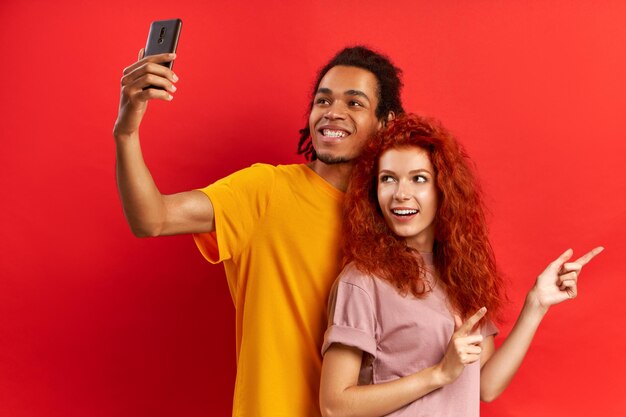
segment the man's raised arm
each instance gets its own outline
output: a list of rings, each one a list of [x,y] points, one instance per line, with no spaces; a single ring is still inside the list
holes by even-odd
[[[139,54],[139,60],[125,69],[121,81],[121,94],[119,111],[113,132],[116,144],[116,174],[118,187],[125,215],[133,233],[139,237],[208,232],[215,230],[212,201],[201,191],[190,191],[169,195],[162,195],[156,185],[143,159],[139,137],[139,127],[149,100],[171,101],[176,90],[175,82],[179,79],[170,69],[159,64],[175,59],[175,54],[161,54],[143,58],[143,49]],[[145,88],[149,86],[157,86],[164,89]]]

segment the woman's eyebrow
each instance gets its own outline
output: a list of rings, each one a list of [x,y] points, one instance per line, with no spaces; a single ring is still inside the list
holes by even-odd
[[[418,168],[420,169],[412,170],[408,173],[411,174],[425,172],[431,175],[432,175],[431,171],[425,168]]]

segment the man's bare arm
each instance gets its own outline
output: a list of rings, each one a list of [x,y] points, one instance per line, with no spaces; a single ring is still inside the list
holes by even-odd
[[[114,129],[116,148],[116,174],[118,187],[125,215],[133,233],[140,237],[209,232],[215,229],[213,206],[209,198],[201,191],[191,191],[168,195],[162,195],[154,182],[150,172],[143,159],[139,137],[139,126],[144,115],[149,101],[154,99],[168,101],[173,98],[172,94],[176,89],[174,85],[178,78],[171,70],[159,64],[174,59],[176,55],[168,54],[156,55],[144,58],[141,50],[137,62],[125,69],[121,82],[120,108]],[[157,85],[165,90],[151,88],[143,90],[150,85]]]

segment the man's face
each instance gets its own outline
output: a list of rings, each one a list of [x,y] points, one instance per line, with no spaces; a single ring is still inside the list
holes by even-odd
[[[335,66],[329,70],[320,82],[313,104],[309,119],[309,125],[313,146],[320,161],[327,164],[334,164],[348,162],[358,156],[363,146],[376,132],[383,124],[376,116],[376,109],[378,105],[378,84],[375,76],[370,72],[360,68],[348,66]]]

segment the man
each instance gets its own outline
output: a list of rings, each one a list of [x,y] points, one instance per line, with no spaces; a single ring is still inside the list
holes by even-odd
[[[237,376],[233,407],[233,416],[319,416],[318,396],[321,361],[320,348],[326,324],[325,309],[328,293],[340,269],[339,234],[342,200],[354,159],[362,147],[386,122],[401,112],[399,71],[384,57],[364,47],[352,47],[339,52],[319,73],[313,93],[308,126],[300,131],[299,153],[306,155],[311,163],[281,166],[258,164],[233,174],[205,188],[171,195],[161,195],[142,159],[138,130],[149,100],[171,100],[177,78],[172,71],[158,64],[174,59],[175,55],[165,54],[142,58],[124,70],[119,115],[114,129],[117,151],[117,180],[126,218],[136,236],[155,236],[192,233],[199,249],[210,262],[223,262],[236,311]],[[164,89],[143,89],[151,84]]]

